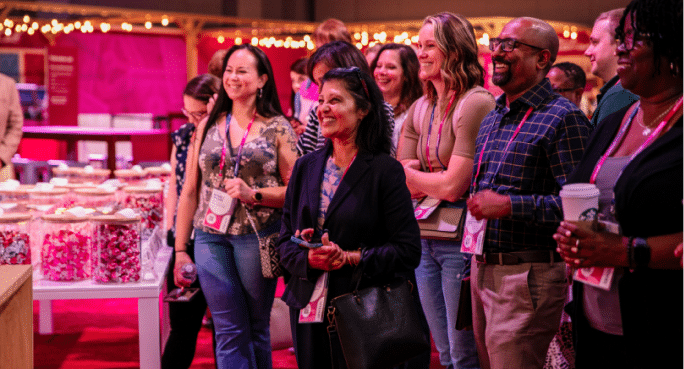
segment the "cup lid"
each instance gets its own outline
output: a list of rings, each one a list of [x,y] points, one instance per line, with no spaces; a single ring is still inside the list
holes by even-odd
[[[595,184],[587,183],[575,183],[571,184],[567,184],[563,186],[559,194],[561,197],[574,198],[585,198],[599,196],[600,192],[598,188]]]

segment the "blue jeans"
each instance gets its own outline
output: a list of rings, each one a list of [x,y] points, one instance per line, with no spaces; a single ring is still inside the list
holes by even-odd
[[[469,274],[469,256],[460,252],[460,242],[435,240],[421,240],[422,252],[420,264],[415,271],[419,295],[435,345],[439,353],[440,363],[447,368],[461,369],[468,368],[479,368],[479,364],[473,331],[458,330],[455,328],[461,284],[462,279]]]
[[[266,279],[262,276],[258,241],[255,234],[236,236],[218,235],[195,230],[195,257],[200,284],[212,315],[215,331],[217,368],[272,369],[272,362],[270,336],[270,313],[274,299],[277,279]],[[278,231],[281,224],[277,223],[260,232],[261,237]]]

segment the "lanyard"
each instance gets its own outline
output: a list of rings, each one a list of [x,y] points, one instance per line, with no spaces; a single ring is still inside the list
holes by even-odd
[[[444,169],[446,169],[446,167],[441,161],[439,157],[439,148],[443,126],[448,114],[451,107],[455,99],[456,95],[454,92],[448,104],[446,109],[438,131],[436,151],[437,160]],[[435,109],[437,104],[433,106],[432,112],[430,118],[427,137],[426,148],[426,161],[431,173],[433,170],[431,165],[430,154],[430,138],[432,126],[434,118]]]
[[[233,178],[237,177],[243,149],[250,130],[255,120],[256,116],[256,111],[255,111],[251,120],[246,129],[240,144],[236,160]],[[219,170],[222,174],[225,163],[227,146],[230,145],[229,132],[229,128],[232,115],[227,113],[226,120],[226,138],[223,145],[222,150],[221,157],[219,165]],[[231,155],[232,157],[232,147],[230,147]]]
[[[616,150],[618,145],[621,143],[633,120],[640,106],[640,102],[638,102],[627,121],[621,128],[613,141],[602,157],[599,160],[592,173],[590,179],[590,183],[594,184],[601,168],[609,156]],[[680,97],[676,104],[671,109],[667,115],[656,128],[630,157],[629,162],[655,140],[676,112],[678,110],[682,107],[682,98]],[[622,173],[622,171],[618,177],[619,178]]]
[[[495,171],[492,174],[494,177],[498,172],[500,170],[501,166],[507,155],[508,150],[511,144],[520,131],[522,127],[529,117],[533,110],[533,107],[530,107],[519,124],[502,152],[502,156]],[[476,173],[473,179],[473,183],[472,188],[476,190],[476,184],[480,171],[484,152],[489,139],[493,130],[488,135],[481,149],[477,167]]]

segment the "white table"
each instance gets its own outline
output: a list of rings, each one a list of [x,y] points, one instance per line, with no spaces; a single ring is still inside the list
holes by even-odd
[[[74,282],[59,282],[44,280],[33,280],[33,300],[39,300],[39,334],[52,334],[53,329],[52,318],[52,300],[95,299],[126,298],[138,298],[138,319],[139,333],[140,369],[160,369],[161,353],[159,300],[172,251],[170,247],[163,246],[159,251],[155,265],[157,277],[155,281],[123,284],[97,284],[90,280]],[[166,338],[167,332],[162,332],[162,337]],[[163,324],[164,329],[169,325]]]

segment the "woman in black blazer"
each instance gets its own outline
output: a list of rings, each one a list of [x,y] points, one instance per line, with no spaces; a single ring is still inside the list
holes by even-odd
[[[381,284],[392,279],[396,273],[413,269],[418,265],[420,257],[420,236],[402,166],[389,155],[391,145],[389,124],[382,112],[382,96],[372,77],[356,68],[332,69],[325,74],[320,92],[318,115],[323,135],[328,139],[325,147],[302,157],[295,164],[286,194],[281,233],[278,247],[283,265],[287,272],[287,286],[282,298],[291,308],[291,322],[298,365],[299,369],[331,367],[330,342],[326,331],[327,321],[300,324],[300,320],[313,320],[317,312],[308,309],[318,278],[327,278],[327,296],[324,307],[328,307],[330,299],[352,291],[351,278],[355,266],[360,263],[364,271],[361,287]],[[291,236],[300,236],[308,241],[324,243],[320,248],[309,249],[291,241]],[[335,357],[341,368],[345,367],[343,357]]]

